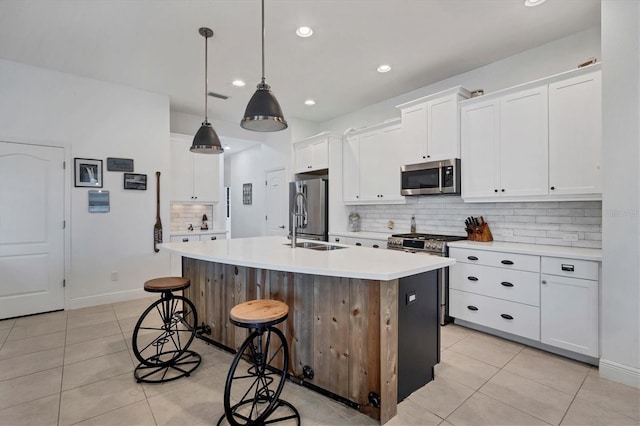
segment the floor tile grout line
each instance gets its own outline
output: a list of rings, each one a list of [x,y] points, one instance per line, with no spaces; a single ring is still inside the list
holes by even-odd
[[[586,375],[584,376],[579,388],[573,396],[571,401],[567,407],[559,423],[561,425],[572,406],[577,397],[578,394],[580,390],[584,384],[588,376],[588,370]]]
[[[519,408],[511,405],[492,396],[478,390],[479,391],[476,391],[484,396],[494,400],[498,402],[522,413],[537,420],[539,420],[548,425],[553,426],[555,426],[553,424],[536,416],[526,412]]]

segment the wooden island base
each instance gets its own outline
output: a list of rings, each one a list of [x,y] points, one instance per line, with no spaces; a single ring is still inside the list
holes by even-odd
[[[183,276],[190,279],[191,285],[184,293],[196,306],[200,324],[211,326],[211,334],[204,337],[233,350],[237,349],[247,336],[247,330],[233,325],[229,322],[229,311],[233,306],[246,300],[262,298],[279,300],[289,305],[289,318],[278,326],[289,343],[290,351],[289,374],[305,384],[310,384],[350,401],[362,412],[384,424],[397,414],[398,316],[398,280],[383,281],[333,277],[260,269],[212,262],[183,257]],[[309,366],[313,373],[313,379],[304,376]],[[377,399],[378,403],[369,402]]]

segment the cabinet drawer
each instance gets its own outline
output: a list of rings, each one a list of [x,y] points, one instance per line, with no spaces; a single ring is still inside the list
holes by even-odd
[[[493,266],[502,268],[536,272],[540,272],[540,258],[539,256],[480,250],[457,248],[450,248],[449,257],[455,258],[457,262],[477,264],[488,266]]]
[[[177,235],[179,236],[171,236],[170,238],[170,242],[184,242],[195,241],[199,241],[200,239],[199,235],[195,235],[183,236]]]
[[[541,269],[542,273],[569,277],[595,280],[599,279],[598,273],[599,267],[598,262],[594,261],[579,260],[566,258],[546,257],[541,257]]]
[[[539,307],[540,298],[539,293],[539,273],[514,270],[464,263],[457,263],[450,268],[450,288],[521,303]]]
[[[540,340],[540,308],[513,302],[506,301],[452,289],[450,293],[450,315],[456,318],[534,340]]]

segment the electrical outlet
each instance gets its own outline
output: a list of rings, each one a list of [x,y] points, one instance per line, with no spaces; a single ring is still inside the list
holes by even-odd
[[[578,241],[578,234],[566,234],[564,235],[563,236],[563,241],[570,242],[574,242]]]
[[[111,281],[118,281],[119,279],[119,273],[118,271],[114,271],[112,272],[111,273]]]

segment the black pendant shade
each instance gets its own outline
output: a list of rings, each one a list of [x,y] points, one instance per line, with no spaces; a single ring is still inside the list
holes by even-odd
[[[271,91],[270,86],[263,81],[257,85],[257,89],[247,105],[245,112],[244,117],[241,121],[241,127],[251,131],[267,132],[278,131],[286,129],[289,126],[283,116],[282,110],[277,100]]]
[[[213,31],[205,27],[199,28],[199,34],[205,38],[205,119],[195,136],[190,151],[195,153],[210,154],[220,154],[224,152],[218,136],[208,120],[207,114],[208,112],[208,59],[208,47],[207,43],[208,39],[213,36]]]
[[[282,110],[277,100],[271,91],[269,85],[265,83],[265,66],[264,41],[265,35],[264,0],[261,1],[262,23],[262,73],[261,82],[257,85],[257,89],[247,105],[244,116],[240,123],[242,128],[253,131],[266,132],[280,131],[285,129],[289,126],[284,118]]]
[[[224,152],[217,134],[209,122],[205,120],[196,134],[193,141],[190,151],[195,153],[212,154],[219,154]]]

